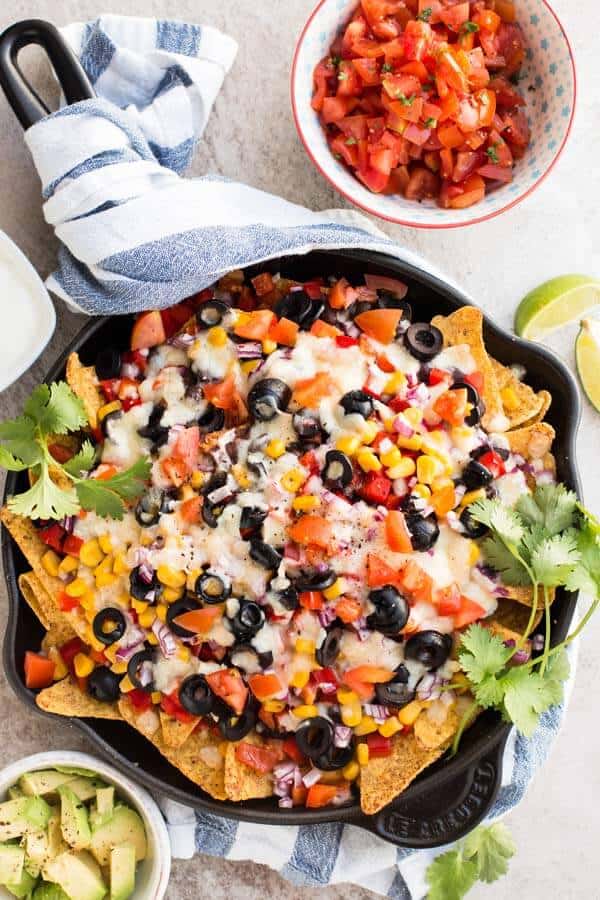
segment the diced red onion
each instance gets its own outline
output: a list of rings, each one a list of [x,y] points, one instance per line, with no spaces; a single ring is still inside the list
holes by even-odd
[[[359,641],[363,642],[369,638],[371,632],[366,628],[360,628],[355,631],[359,640]]]
[[[379,289],[384,290],[394,295],[399,299],[403,299],[406,295],[408,291],[408,286],[399,280],[386,276],[365,274],[365,284],[371,289],[376,291]]]
[[[338,748],[344,748],[348,746],[352,737],[352,728],[344,725],[336,725],[334,729],[334,746]]]
[[[360,286],[356,288],[357,295],[359,300],[364,302],[373,303],[377,301],[378,297],[376,290],[369,287]]]
[[[510,661],[516,665],[522,665],[528,662],[530,658],[530,651],[526,648],[521,648],[515,652]]]
[[[166,625],[157,618],[156,618],[152,625],[152,630],[159,642],[161,650],[165,658],[171,658],[177,651],[177,644],[174,636]]]
[[[416,374],[412,373],[407,373],[406,375],[407,383],[407,387],[410,388],[416,387],[419,382]]]
[[[243,342],[236,345],[236,351],[239,359],[248,360],[256,359],[262,357],[262,346],[259,342],[250,341],[246,342]]]
[[[397,327],[396,331],[397,335],[403,335],[410,327],[411,323],[409,319],[401,319]]]
[[[433,690],[436,684],[436,676],[431,673],[426,673],[419,682],[417,690],[417,695],[419,700],[425,700],[430,699]]]
[[[291,796],[279,797],[278,804],[279,808],[290,809],[288,808],[293,808],[293,800]]]
[[[145,660],[139,668],[137,673],[140,684],[144,687],[148,686],[152,682],[153,678],[153,667],[150,661]]]
[[[288,780],[292,784],[294,780],[294,772],[297,767],[295,763],[290,761],[291,762],[283,762],[276,765],[273,770],[274,777],[277,781]]]
[[[181,349],[186,349],[192,346],[196,339],[195,335],[187,333],[181,333],[173,336],[167,343],[176,348]]]
[[[333,606],[329,606],[320,610],[318,613],[319,622],[323,628],[327,628],[334,620],[337,616],[336,610]]]
[[[427,387],[423,383],[419,383],[413,388],[409,388],[407,395],[407,399],[410,401],[415,401],[421,405],[425,405],[429,399],[429,392]]]
[[[414,430],[409,424],[402,416],[399,415],[394,418],[392,425],[394,432],[403,437],[411,438],[414,434]]]
[[[60,523],[62,527],[66,532],[70,534],[73,532],[75,521],[75,516],[67,516]]]
[[[543,650],[545,644],[545,640],[543,635],[537,634],[539,635],[534,635],[531,641],[532,649],[538,652]]]
[[[138,566],[138,572],[140,579],[147,584],[151,584],[153,580],[154,576],[154,569],[150,563],[146,559]]]
[[[371,716],[378,724],[382,724],[390,715],[389,709],[383,705],[375,704],[363,704],[363,709],[365,714]]]
[[[210,453],[200,453],[198,460],[198,469],[202,472],[206,473],[213,472],[215,468],[215,461]]]
[[[303,776],[302,780],[305,787],[309,788],[318,782],[322,776],[323,772],[319,768],[313,767],[310,771]]]
[[[141,641],[136,637],[135,642],[123,647],[119,647],[116,653],[116,659],[122,662],[128,662],[135,653],[143,649],[143,637]]]
[[[290,543],[284,546],[284,559],[289,560],[300,561],[300,550],[298,546]]]

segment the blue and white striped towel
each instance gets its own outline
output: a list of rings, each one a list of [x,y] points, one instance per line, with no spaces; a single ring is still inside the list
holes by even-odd
[[[60,267],[49,280],[49,287],[68,303],[89,314],[121,313],[170,305],[210,284],[229,270],[290,253],[301,254],[315,248],[363,247],[377,249],[423,264],[415,255],[394,245],[365,218],[344,210],[317,214],[260,191],[212,175],[192,180],[181,178],[236,52],[235,41],[211,28],[173,22],[105,16],[90,24],[69,26],[64,32],[86,69],[99,97],[61,110],[31,128],[25,135],[43,184],[45,215],[61,242]],[[353,826],[331,825],[294,827],[251,825],[192,811],[166,800],[163,807],[170,825],[174,857],[190,857],[196,850],[234,860],[251,859],[274,867],[293,883],[322,885],[339,882],[353,882],[390,897],[418,900],[425,894],[424,872],[434,853],[401,850]],[[543,761],[560,726],[562,709],[550,710],[532,741],[513,736],[506,749],[503,785],[491,815],[495,819],[515,806]]]

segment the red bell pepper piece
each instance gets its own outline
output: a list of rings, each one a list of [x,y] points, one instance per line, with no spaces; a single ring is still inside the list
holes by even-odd
[[[337,335],[335,339],[338,347],[346,348],[352,346],[358,345],[358,339],[345,335]]]
[[[61,591],[58,596],[58,605],[60,610],[65,612],[69,612],[76,608],[81,604],[79,598],[70,597],[65,591]]]
[[[384,737],[376,732],[374,732],[366,736],[367,744],[369,748],[369,759],[390,756],[392,749],[392,745],[391,738]]]
[[[62,645],[59,649],[60,654],[66,666],[71,669],[73,665],[73,661],[76,655],[84,650],[84,643],[77,637],[75,637]]]
[[[505,474],[505,468],[504,461],[498,453],[492,450],[484,454],[478,459],[479,463],[487,468],[492,474],[494,478],[498,478]]]
[[[66,533],[64,528],[58,523],[55,523],[45,528],[41,529],[39,533],[42,540],[45,544],[59,553],[63,553],[63,543]]]
[[[144,711],[148,709],[152,706],[152,700],[150,694],[138,689],[135,689],[127,693],[127,696],[131,701],[134,707],[139,710]]]
[[[83,544],[83,540],[72,534],[67,534],[63,543],[63,552],[68,555],[79,557],[80,549]]]
[[[385,505],[390,493],[392,486],[391,480],[386,476],[378,472],[369,472],[360,490],[360,496],[366,501],[376,505]]]

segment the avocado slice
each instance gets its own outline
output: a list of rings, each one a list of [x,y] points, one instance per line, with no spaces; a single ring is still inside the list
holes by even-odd
[[[86,802],[92,799],[96,796],[97,791],[107,788],[106,783],[102,780],[97,778],[91,779],[81,776],[67,782],[67,787],[74,793],[79,800]]]
[[[10,840],[28,833],[46,828],[48,821],[52,814],[52,809],[42,797],[22,797],[0,803],[0,842]]]
[[[43,865],[48,857],[48,835],[46,831],[36,831],[28,834],[23,837],[22,842],[26,857],[25,866],[28,872],[33,876],[37,877]]]
[[[82,776],[93,779],[97,778],[97,773],[85,768],[74,766],[57,765],[55,768],[56,771],[64,774]]]
[[[58,788],[61,803],[61,825],[62,835],[67,844],[76,851],[82,850],[89,846],[91,838],[91,832],[87,809],[84,804],[66,784]]]
[[[127,900],[135,890],[136,858],[136,848],[130,844],[124,844],[112,849],[110,856],[110,900]]]
[[[46,882],[35,888],[31,900],[71,900],[58,885]]]
[[[17,883],[21,880],[25,861],[25,851],[17,845],[2,844],[0,847],[0,884]]]
[[[96,829],[107,822],[112,817],[114,810],[114,800],[115,794],[114,787],[105,787],[97,790],[96,797],[96,803],[92,807],[90,811],[90,823],[92,830]]]
[[[54,770],[42,770],[37,772],[25,773],[19,780],[19,785],[24,795],[31,796],[36,796],[56,793],[58,787],[73,780],[73,776],[60,773]]]
[[[21,798],[26,795],[24,793],[17,783],[8,788],[7,795],[9,800],[13,800]]]
[[[18,898],[24,898],[28,897],[35,886],[37,879],[30,875],[24,867],[21,878],[18,882],[12,882],[5,885],[8,891],[14,896]]]
[[[107,892],[100,868],[92,856],[86,851],[68,851],[61,854],[46,864],[42,872],[44,879],[58,884],[71,900],[101,900],[105,897]]]
[[[147,850],[146,834],[142,819],[137,812],[122,804],[117,804],[114,809],[113,815],[106,823],[93,828],[91,841],[89,848],[101,866],[107,866],[110,861],[110,852],[114,847],[124,844],[130,844],[134,846],[136,854],[136,861],[144,860]]]

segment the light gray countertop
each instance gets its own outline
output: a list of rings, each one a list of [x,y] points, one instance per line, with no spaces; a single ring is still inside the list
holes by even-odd
[[[218,172],[320,210],[345,204],[315,171],[297,139],[289,104],[288,76],[294,41],[316,0],[123,0],[105,7],[95,0],[4,0],[0,9],[0,29],[21,18],[49,18],[59,24],[95,18],[102,11],[199,21],[217,26],[239,40],[240,54],[217,102],[191,173]],[[515,304],[527,290],[549,277],[573,270],[600,275],[600,167],[597,162],[600,115],[600,67],[595,36],[598,13],[595,0],[555,0],[553,5],[565,24],[577,58],[579,102],[574,133],[552,176],[524,203],[495,220],[469,228],[431,233],[382,224],[399,243],[428,257],[457,281],[502,326],[510,327]],[[503,900],[510,896],[533,900],[554,896],[567,900],[600,896],[600,856],[596,842],[600,829],[600,725],[600,664],[595,642],[600,641],[600,615],[586,632],[581,645],[577,681],[565,725],[551,756],[520,807],[508,819],[519,849],[508,876],[493,886],[477,886],[469,896],[476,900]],[[38,181],[14,117],[0,96],[0,228],[16,241],[43,276],[49,273],[55,262],[56,242],[42,218]],[[174,864],[168,900],[209,897],[215,900],[261,900],[265,897],[365,900],[375,895],[348,886],[318,890],[296,889],[266,868],[249,863],[231,863],[204,857]],[[65,723],[42,720],[21,706],[0,674],[3,763],[32,752],[57,748],[90,749],[84,740]],[[85,320],[58,307],[57,332],[40,360],[18,384],[0,395],[1,418],[20,409],[23,399]],[[588,506],[600,512],[600,479],[598,475],[600,417],[586,404],[577,450]],[[572,368],[574,327],[551,339],[552,346]],[[6,603],[4,585],[0,583],[0,620],[3,626]],[[6,322],[6,297],[0,298],[0,326]]]

